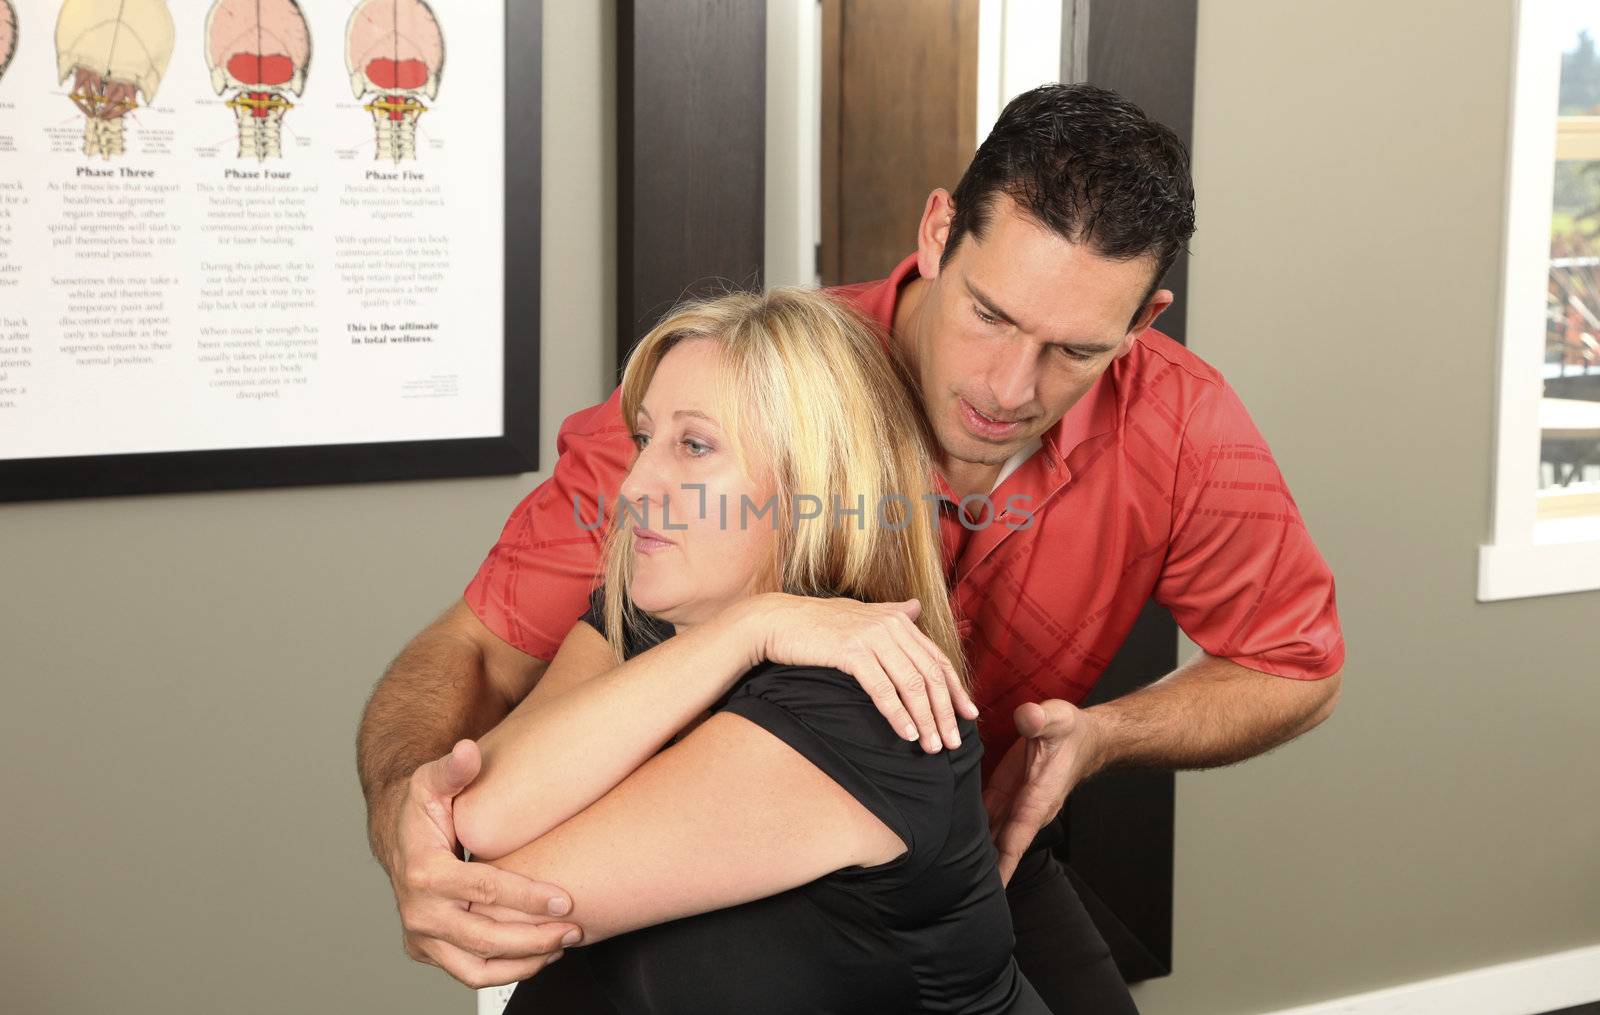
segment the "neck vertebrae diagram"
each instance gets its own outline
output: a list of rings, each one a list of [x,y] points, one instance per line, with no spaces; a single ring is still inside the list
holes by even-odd
[[[416,123],[426,108],[420,98],[436,99],[444,57],[443,37],[433,11],[424,0],[363,0],[352,13],[346,31],[346,58],[355,97],[377,96],[363,108],[372,113],[376,134],[375,159],[398,162],[417,158]]]
[[[8,67],[15,54],[17,38],[17,16],[14,8],[9,0],[0,0],[0,78],[3,78]]]
[[[238,157],[263,160],[282,156],[281,131],[284,114],[294,106],[287,95],[301,96],[311,56],[310,34],[303,14],[296,0],[216,0],[208,14],[205,31],[206,53],[213,88],[218,95],[234,92],[225,104],[235,112],[239,136]]]
[[[124,116],[137,107],[140,94],[147,106],[152,102],[170,60],[174,44],[174,24],[165,0],[66,0],[60,11],[55,32],[59,82],[72,78],[71,100],[86,117],[84,154],[109,159],[124,152]]]

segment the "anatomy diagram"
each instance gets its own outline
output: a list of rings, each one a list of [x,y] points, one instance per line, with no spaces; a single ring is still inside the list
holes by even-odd
[[[85,116],[84,154],[108,159],[124,151],[124,115],[137,108],[139,95],[148,106],[153,100],[174,48],[174,24],[165,0],[66,0],[60,11],[56,28],[56,45],[59,83],[72,78],[71,100]]]
[[[364,108],[372,114],[376,133],[375,159],[398,161],[416,159],[416,123],[426,109],[420,98],[436,99],[444,57],[444,46],[439,26],[431,7],[423,0],[362,0],[350,17],[346,33],[346,59],[355,98],[376,95]]]
[[[284,114],[294,106],[287,95],[301,96],[312,51],[307,23],[296,0],[216,0],[208,13],[205,30],[206,56],[213,88],[218,95],[234,92],[225,104],[234,110],[238,127],[238,157],[262,160],[281,156],[281,130]]]
[[[14,8],[9,0],[0,0],[0,77],[2,79],[15,53],[17,41],[17,16]]]

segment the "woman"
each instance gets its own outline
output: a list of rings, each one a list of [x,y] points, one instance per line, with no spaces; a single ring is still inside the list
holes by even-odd
[[[529,698],[480,742],[484,770],[455,804],[456,833],[474,856],[567,889],[596,977],[621,1012],[1047,1012],[1010,957],[1014,939],[979,789],[981,744],[972,718],[960,719],[955,749],[931,755],[889,729],[856,679],[868,666],[784,638],[800,611],[864,609],[861,604],[914,601],[900,622],[902,663],[947,675],[959,702],[970,705],[928,492],[930,442],[904,376],[863,322],[819,292],[783,290],[723,297],[674,314],[639,342],[623,374],[622,408],[640,450],[612,514],[601,586]]]

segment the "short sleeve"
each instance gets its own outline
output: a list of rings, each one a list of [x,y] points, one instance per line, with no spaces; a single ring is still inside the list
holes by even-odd
[[[728,711],[742,716],[778,737],[841,786],[908,844],[906,854],[880,865],[846,868],[835,875],[903,885],[915,879],[936,859],[948,835],[954,795],[954,776],[947,753],[926,754],[917,742],[901,739],[885,722],[868,695],[851,676],[837,669],[764,663],[751,671],[715,711]]]
[[[1155,589],[1155,598],[1172,612],[1179,625],[1205,652],[1266,673],[1298,679],[1319,679],[1342,668],[1345,648],[1336,608],[1334,577],[1310,536],[1274,458],[1234,390],[1221,381],[1193,410],[1186,422],[1179,456],[1170,547]]]
[[[490,550],[462,595],[468,606],[494,634],[517,649],[538,658],[551,659],[577,618],[582,614],[599,565],[604,534],[599,499],[611,508],[633,459],[635,447],[620,415],[620,390],[605,402],[567,417],[557,437],[558,457],[550,477],[526,496],[511,513],[496,544]]]

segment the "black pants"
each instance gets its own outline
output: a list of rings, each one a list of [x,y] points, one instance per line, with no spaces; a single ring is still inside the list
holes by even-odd
[[[1137,1009],[1105,943],[1048,844],[1059,839],[1059,828],[1052,826],[1042,831],[1006,887],[1016,940],[1015,954],[1019,967],[1055,1015],[1137,1015]],[[618,1015],[589,971],[586,947],[568,949],[562,958],[517,987],[505,1015]]]
[[[1018,965],[1054,1015],[1138,1015],[1138,1011],[1107,946],[1053,852],[1040,843],[1054,838],[1047,826],[1021,861],[1006,888],[1016,942],[1014,952]]]

